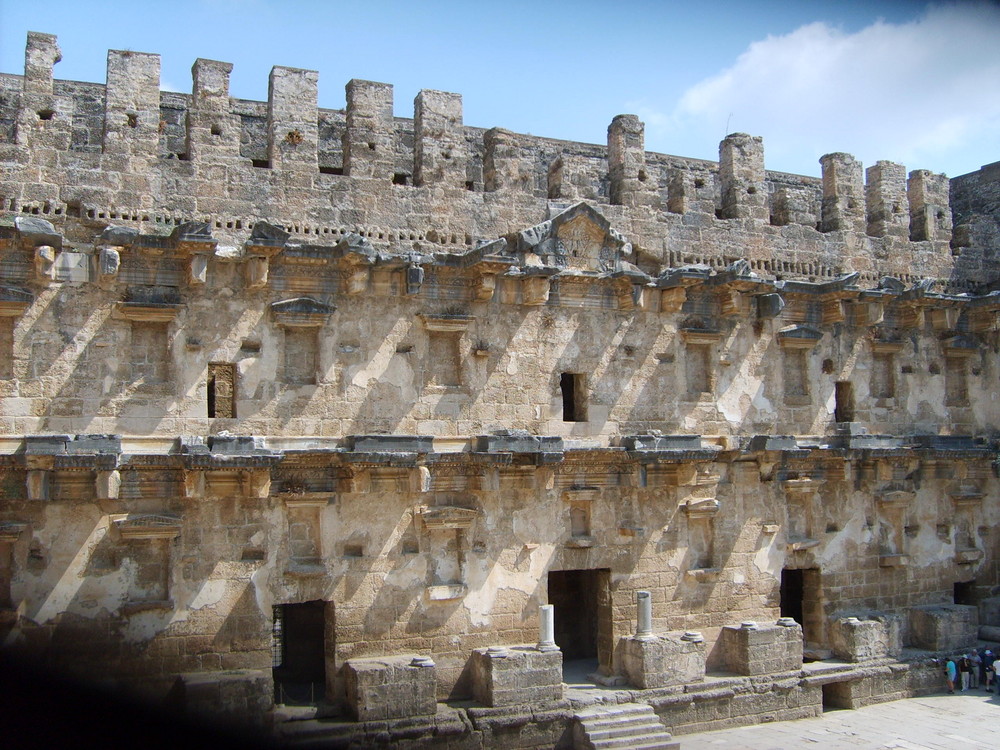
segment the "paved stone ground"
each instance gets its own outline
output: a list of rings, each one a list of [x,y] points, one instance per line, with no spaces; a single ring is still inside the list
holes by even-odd
[[[886,703],[855,710],[835,710],[826,712],[822,717],[687,735],[675,735],[683,750],[791,750],[806,747],[860,750],[980,750],[1000,748],[1000,696],[981,691],[951,694],[941,694]]]

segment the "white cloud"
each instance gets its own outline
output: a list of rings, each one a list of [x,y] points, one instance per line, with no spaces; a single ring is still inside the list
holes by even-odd
[[[771,36],[750,45],[731,67],[688,88],[669,117],[642,107],[652,136],[669,134],[673,141],[679,132],[692,130],[718,141],[726,132],[741,131],[764,136],[768,167],[818,174],[817,157],[831,151],[849,151],[868,165],[881,158],[902,162],[910,168],[928,168],[956,174],[1000,158],[1000,7],[990,4],[930,6],[923,15],[910,23],[892,24],[880,20],[853,34],[818,21],[783,36]]]

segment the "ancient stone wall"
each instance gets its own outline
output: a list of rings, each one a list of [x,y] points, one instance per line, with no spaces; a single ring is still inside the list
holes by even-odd
[[[331,699],[388,716],[384,675],[417,671],[424,713],[431,681],[439,699],[475,695],[474,653],[538,642],[541,605],[554,605],[561,649],[591,658],[610,681],[638,668],[666,691],[654,706],[680,726],[811,715],[821,706],[823,679],[796,676],[802,655],[838,650],[866,664],[849,686],[826,691],[850,705],[927,688],[894,666],[899,644],[927,647],[927,622],[908,613],[978,603],[996,592],[1000,519],[996,466],[998,311],[994,167],[951,181],[939,175],[881,161],[867,170],[847,153],[822,157],[822,180],[765,171],[763,142],[743,133],[725,138],[718,163],[648,153],[637,117],[615,117],[606,147],[464,126],[459,95],[422,90],[412,120],[394,117],[391,85],[351,80],[345,111],[318,110],[316,72],[275,67],[266,103],[230,99],[228,62],[196,60],[192,95],[159,92],[157,55],[111,51],[106,85],[54,81],[55,37],[30,34],[24,76],[0,76],[0,635],[16,649],[160,695],[179,690],[210,709],[230,690],[244,711],[256,711],[282,673],[284,629],[306,628],[283,608],[306,607],[308,676]],[[770,682],[764,709],[749,682],[728,675],[691,698],[669,673],[632,648],[638,591],[650,592],[652,633],[697,631],[697,670],[745,672]],[[723,628],[777,620],[797,595],[799,628],[766,625],[771,640],[735,667]],[[857,645],[848,618],[893,625]],[[565,709],[552,707],[551,728],[531,727],[547,742],[564,731]],[[365,667],[365,691],[349,686],[348,662]],[[515,697],[519,673],[502,681],[501,704]],[[951,643],[967,638],[971,614],[949,630]],[[551,683],[554,655],[536,669]],[[225,691],[204,676],[227,671]]]

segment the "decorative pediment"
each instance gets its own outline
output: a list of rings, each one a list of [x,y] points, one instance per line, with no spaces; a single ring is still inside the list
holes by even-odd
[[[719,501],[713,497],[706,499],[690,499],[684,505],[684,510],[689,517],[694,518],[709,518],[714,516],[718,513],[720,506]]]
[[[272,313],[278,325],[289,327],[319,327],[323,325],[335,308],[308,297],[300,297],[273,303],[271,307]]]
[[[439,314],[421,313],[419,315],[426,329],[430,331],[459,333],[465,331],[474,320],[473,316],[464,314]]]
[[[973,356],[978,352],[979,347],[975,339],[962,335],[958,335],[945,340],[943,344],[944,353],[948,356],[956,357]]]
[[[688,344],[694,344],[705,345],[717,343],[722,339],[722,333],[719,329],[702,328],[691,326],[687,326],[680,329],[679,333],[683,340]]]
[[[607,219],[591,206],[585,203],[578,203],[548,221],[521,232],[517,239],[517,251],[524,254],[526,265],[540,265],[607,273],[620,269],[622,260],[632,254],[632,246],[625,238],[611,227]]]
[[[876,498],[879,503],[883,505],[889,505],[904,506],[910,504],[915,497],[915,492],[899,489],[886,489],[876,494]]]
[[[18,317],[29,307],[33,299],[33,295],[31,293],[11,287],[0,286],[0,317]]]
[[[467,529],[471,526],[479,514],[476,510],[454,506],[422,506],[419,512],[426,528],[431,529]]]
[[[169,239],[180,253],[208,255],[212,254],[218,243],[212,236],[210,225],[206,222],[190,221],[181,224],[174,228]]]
[[[18,522],[0,522],[0,542],[16,542],[22,532],[28,527],[28,523]]]
[[[180,304],[145,302],[137,302],[121,301],[116,304],[115,311],[117,317],[133,322],[162,323],[169,323],[174,319],[181,308]]]
[[[111,519],[123,539],[170,539],[180,535],[181,521],[178,517],[156,514],[128,514]]]
[[[778,332],[777,336],[780,346],[787,348],[812,348],[822,337],[822,332],[815,328],[807,325],[794,325],[783,329]]]

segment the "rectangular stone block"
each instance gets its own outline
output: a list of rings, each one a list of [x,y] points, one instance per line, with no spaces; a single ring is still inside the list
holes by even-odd
[[[185,714],[216,722],[231,722],[235,725],[263,726],[273,705],[273,684],[270,670],[236,669],[222,672],[203,672],[185,673],[178,675],[172,694]]]
[[[834,619],[830,626],[830,635],[832,648],[837,657],[849,662],[859,662],[890,657],[898,657],[902,649],[902,621],[898,616],[878,614],[859,616],[852,616]]]
[[[777,625],[760,625],[748,622],[739,627],[726,626],[721,630],[720,639],[722,645],[724,662],[729,671],[743,675],[759,675],[796,670],[802,667],[802,627],[792,620],[783,618]]]
[[[539,651],[534,645],[475,649],[472,655],[473,689],[476,700],[486,706],[493,707],[561,700],[563,696],[562,681],[562,652],[558,650]]]
[[[466,159],[464,142],[461,136],[461,128],[463,123],[462,98],[460,94],[429,90],[421,90],[414,101],[414,184],[419,186],[441,182],[452,187],[462,186],[466,179]]]
[[[272,68],[269,80],[268,109],[268,151],[271,167],[315,172],[318,168],[317,152],[318,134],[318,73],[315,71],[276,66]]]
[[[105,90],[104,153],[131,154],[151,158],[156,155],[159,142],[160,114],[160,55],[124,51],[110,50],[107,59],[107,84]]]
[[[430,659],[413,655],[374,658],[348,659],[344,666],[344,673],[347,703],[352,715],[359,721],[382,720],[418,716],[434,715],[437,711],[435,666]]]
[[[630,684],[643,689],[657,688],[696,682],[704,679],[706,664],[705,645],[703,639],[684,638],[684,632],[674,632],[646,639],[631,637],[622,639],[623,667]]]
[[[945,651],[962,649],[976,644],[978,633],[978,609],[974,606],[951,604],[917,606],[909,610],[909,642],[914,647],[934,651]]]
[[[346,86],[346,128],[343,138],[343,165],[345,174],[356,177],[372,177],[388,180],[393,176],[394,156],[393,86],[389,84],[353,79]]]

